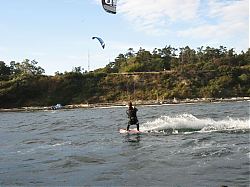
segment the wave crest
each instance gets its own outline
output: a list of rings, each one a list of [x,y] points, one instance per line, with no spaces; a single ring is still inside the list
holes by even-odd
[[[236,119],[229,117],[219,120],[215,120],[211,118],[202,118],[200,119],[191,114],[180,114],[182,115],[170,116],[162,116],[152,121],[147,122],[141,125],[140,130],[146,132],[165,132],[173,134],[177,134],[181,132],[184,133],[195,132],[193,131],[201,132],[222,131],[234,130],[238,131],[240,130],[245,131],[249,131],[250,129],[250,123],[249,119],[240,119],[236,118]]]

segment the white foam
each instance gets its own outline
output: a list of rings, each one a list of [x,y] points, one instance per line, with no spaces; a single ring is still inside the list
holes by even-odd
[[[202,118],[200,119],[191,114],[180,114],[182,115],[170,116],[163,116],[159,118],[152,121],[147,122],[141,125],[140,130],[143,131],[157,131],[159,132],[163,130],[170,129],[174,129],[173,133],[178,133],[178,131],[187,129],[191,129],[193,131],[198,131],[203,132],[212,131],[217,130],[215,131],[226,130],[249,130],[250,128],[250,124],[249,119],[244,120],[242,119],[236,119],[228,117],[224,119],[220,120],[215,120],[211,118]]]

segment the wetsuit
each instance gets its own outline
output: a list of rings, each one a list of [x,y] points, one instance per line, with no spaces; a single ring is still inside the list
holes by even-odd
[[[136,113],[137,113],[138,109],[137,111],[137,108],[130,107],[126,112],[128,116],[129,120],[127,128],[127,132],[129,129],[130,125],[136,125],[137,127],[138,132],[139,130],[139,124]]]

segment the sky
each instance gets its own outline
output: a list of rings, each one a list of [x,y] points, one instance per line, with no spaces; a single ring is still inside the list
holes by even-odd
[[[101,5],[101,0],[0,0],[0,61],[4,61],[8,66],[11,61],[21,62],[25,59],[36,60],[40,66],[45,70],[45,75],[53,75],[58,71],[62,73],[72,71],[73,68],[81,66],[85,70],[92,70],[105,67],[109,62],[114,60],[120,53],[125,54],[130,47],[137,51],[141,47],[152,52],[154,48],[163,48],[169,45],[176,48],[188,46],[194,49],[203,46],[217,47],[224,46],[229,49],[234,48],[236,52],[246,51],[249,47],[249,4],[248,0],[117,0],[117,14],[110,14],[104,11]],[[106,45],[104,50],[97,40],[92,40],[93,36],[101,37],[104,41]]]

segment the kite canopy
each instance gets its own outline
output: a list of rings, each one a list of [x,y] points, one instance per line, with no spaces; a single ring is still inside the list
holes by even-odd
[[[103,49],[105,48],[105,44],[103,40],[99,37],[92,37],[92,39],[97,39],[100,43]]]
[[[109,13],[116,14],[116,8],[117,0],[102,0],[102,5],[105,11]]]

